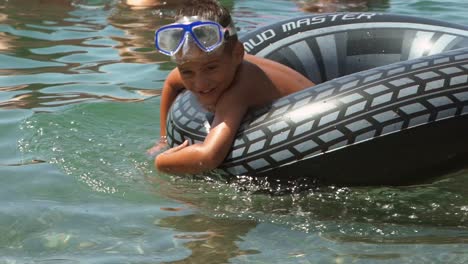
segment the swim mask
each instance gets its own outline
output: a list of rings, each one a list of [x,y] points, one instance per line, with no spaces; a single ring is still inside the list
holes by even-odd
[[[155,46],[157,50],[163,54],[170,56],[177,60],[181,59],[186,60],[194,59],[200,56],[200,52],[207,54],[213,53],[215,51],[231,36],[236,34],[234,28],[231,23],[228,27],[224,28],[218,23],[211,21],[199,19],[196,15],[191,17],[184,17],[180,19],[175,23],[164,26],[158,29],[155,33]],[[175,57],[177,53],[177,59]]]

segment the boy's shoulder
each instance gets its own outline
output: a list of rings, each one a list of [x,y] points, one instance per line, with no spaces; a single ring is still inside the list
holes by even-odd
[[[273,83],[260,66],[247,60],[244,60],[238,70],[231,86],[226,92],[223,97],[228,97],[229,101],[244,105],[249,108],[263,104],[270,101],[275,97],[276,89]]]
[[[251,91],[250,87],[255,87],[260,88],[264,87],[273,88],[273,86],[270,79],[260,65],[254,62],[248,60],[244,60],[241,65],[241,66],[237,72],[236,80],[235,85],[240,87],[242,91]]]
[[[309,79],[297,71],[285,65],[275,61],[265,58],[259,57],[252,55],[246,55],[244,59],[254,64],[264,72],[265,74],[273,84],[276,91],[279,93],[278,96],[281,97],[314,85]]]

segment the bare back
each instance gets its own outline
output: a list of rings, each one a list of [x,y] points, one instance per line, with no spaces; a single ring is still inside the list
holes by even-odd
[[[274,61],[260,57],[248,54],[245,54],[244,59],[256,65],[262,69],[270,79],[280,94],[281,97],[295,92],[314,85],[315,84],[301,74],[294,70],[286,66]]]
[[[236,77],[237,81],[232,84],[232,88],[229,93],[224,94],[228,97],[237,97],[241,99],[243,105],[249,108],[262,106],[275,100],[290,94],[315,85],[310,80],[294,70],[277,62],[263,58],[252,56],[254,55],[245,54],[242,64],[237,72]],[[236,107],[235,104],[229,107]]]

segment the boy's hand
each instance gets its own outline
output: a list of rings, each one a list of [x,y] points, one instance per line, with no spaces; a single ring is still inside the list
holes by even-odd
[[[146,153],[149,157],[153,157],[159,152],[160,152],[167,147],[167,142],[166,137],[161,137],[158,143],[156,144],[152,147],[146,151]]]
[[[182,144],[172,148],[162,153],[163,154],[170,154],[178,151],[188,146],[189,145],[188,140],[185,140]]]

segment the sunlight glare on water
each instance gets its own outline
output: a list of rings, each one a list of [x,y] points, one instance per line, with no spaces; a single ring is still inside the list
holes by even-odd
[[[82,0],[0,0],[0,263],[300,263],[467,263],[468,225],[468,171],[462,170],[443,177],[432,183],[402,187],[314,187],[298,183],[286,186],[273,182],[259,182],[243,176],[231,182],[211,178],[201,179],[175,177],[159,174],[145,153],[159,135],[159,95],[166,76],[176,65],[153,49],[154,29],[171,22],[175,11],[185,1]],[[437,1],[370,0],[366,1],[318,1],[306,0],[242,1],[222,0],[223,4],[231,9],[240,35],[269,23],[310,12],[361,11],[389,12],[435,18],[465,25],[468,8],[463,0]]]

